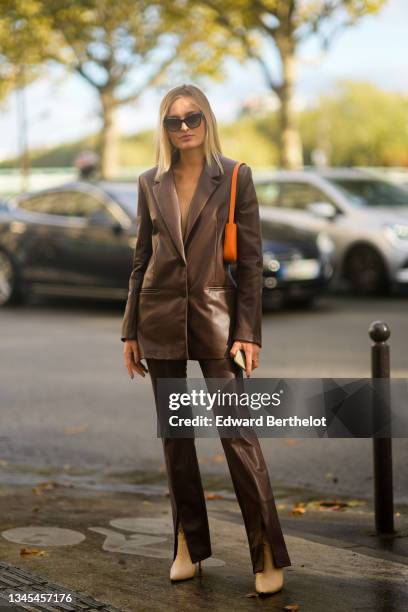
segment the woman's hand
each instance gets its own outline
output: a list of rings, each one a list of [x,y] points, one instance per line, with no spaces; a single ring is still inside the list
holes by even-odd
[[[129,339],[124,342],[124,356],[125,366],[129,373],[130,378],[133,379],[134,377],[133,370],[135,371],[143,377],[145,377],[145,372],[149,372],[140,361],[140,352],[137,340],[133,339]]]
[[[258,344],[250,342],[244,341],[235,341],[230,349],[230,353],[231,357],[234,357],[237,351],[241,349],[245,352],[246,364],[246,368],[245,372],[248,377],[252,374],[250,373],[259,366],[259,356],[260,348]]]

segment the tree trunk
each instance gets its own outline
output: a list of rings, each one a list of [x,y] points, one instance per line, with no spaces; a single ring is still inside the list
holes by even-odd
[[[117,108],[112,94],[101,93],[102,112],[103,124],[100,137],[101,175],[103,179],[111,179],[117,177],[119,168],[119,136],[117,128],[115,112]]]
[[[294,108],[294,96],[295,68],[296,58],[294,45],[285,40],[278,46],[280,53],[282,65],[282,84],[278,92],[280,103],[279,117],[280,133],[279,162],[281,167],[289,169],[297,169],[303,166],[303,155],[301,139],[299,131],[297,114]]]

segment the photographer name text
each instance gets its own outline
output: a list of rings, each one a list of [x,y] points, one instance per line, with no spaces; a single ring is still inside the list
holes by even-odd
[[[245,418],[241,418],[219,415],[212,417],[200,415],[191,418],[181,417],[177,415],[171,415],[168,420],[171,427],[213,427],[214,425],[217,427],[251,427],[255,426],[260,427],[266,426],[271,427],[327,427],[326,417],[319,418],[311,416],[304,418],[293,416],[282,418],[278,418],[273,415],[260,415],[256,417]]]

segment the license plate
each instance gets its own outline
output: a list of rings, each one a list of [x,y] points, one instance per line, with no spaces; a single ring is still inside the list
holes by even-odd
[[[287,280],[306,280],[316,278],[320,275],[320,261],[313,259],[308,260],[298,260],[290,262],[286,262],[281,268],[281,277]]]

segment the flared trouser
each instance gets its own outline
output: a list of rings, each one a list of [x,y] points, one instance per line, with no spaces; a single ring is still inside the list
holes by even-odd
[[[228,465],[235,492],[242,514],[247,536],[254,574],[263,570],[263,553],[262,530],[269,542],[276,567],[285,567],[291,564],[281,528],[265,461],[255,430],[246,427],[239,437],[220,437]],[[167,438],[162,438],[174,527],[174,559],[177,553],[177,535],[179,522],[181,522],[192,562],[200,561],[212,555],[208,520],[204,494],[197,457],[194,438]],[[146,358],[155,398],[156,410],[159,410],[157,387],[157,378],[187,378],[187,360],[171,360]],[[198,359],[204,378],[233,378],[243,380],[243,372],[231,358]]]

